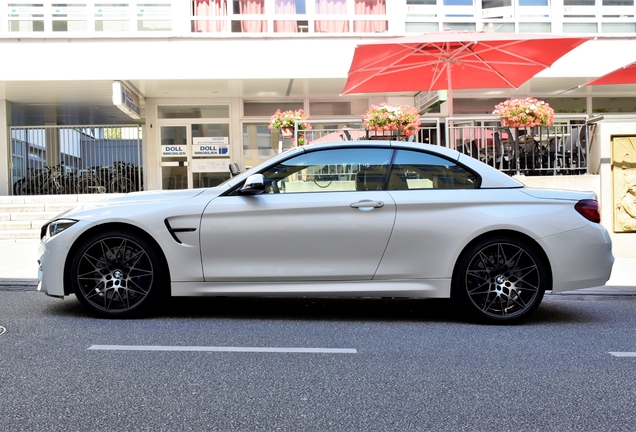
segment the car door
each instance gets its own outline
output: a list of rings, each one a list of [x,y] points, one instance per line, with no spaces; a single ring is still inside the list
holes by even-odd
[[[480,212],[481,207],[492,201],[498,191],[475,189],[479,180],[474,173],[454,161],[438,155],[421,151],[401,149],[396,151],[387,189],[395,201],[397,209],[396,221],[387,250],[374,279],[419,279],[426,278],[437,279],[450,277],[457,255],[465,243],[466,235],[475,231],[477,225],[484,223]]]
[[[393,199],[384,189],[392,150],[375,148],[367,149],[358,147],[309,151],[268,168],[262,172],[266,182],[266,191],[261,195],[247,196],[234,193],[214,199],[204,211],[201,224],[201,247],[205,281],[243,281],[370,280],[375,273],[386,247],[394,224],[396,208]]]

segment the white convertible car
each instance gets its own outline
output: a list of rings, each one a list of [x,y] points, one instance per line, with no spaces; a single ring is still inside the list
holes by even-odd
[[[453,298],[473,317],[499,322],[514,322],[526,317],[538,307],[546,290],[563,291],[603,285],[609,278],[613,263],[610,238],[601,223],[594,193],[532,189],[469,156],[442,147],[402,142],[359,141],[350,143],[313,144],[282,153],[216,187],[191,190],[137,192],[78,207],[51,220],[42,227],[39,264],[39,290],[55,298],[75,294],[79,301],[97,315],[118,317],[149,309],[161,296],[316,296]]]

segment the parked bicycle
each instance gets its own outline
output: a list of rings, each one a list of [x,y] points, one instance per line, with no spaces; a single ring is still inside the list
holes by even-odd
[[[69,171],[63,163],[56,166],[46,166],[42,168],[29,168],[29,175],[15,182],[13,186],[14,195],[78,194],[113,193],[125,193],[142,190],[143,186],[140,180],[141,174],[140,168],[130,163],[119,161],[110,166],[93,166],[80,171],[76,169]]]
[[[118,161],[109,167],[95,166],[91,167],[86,171],[81,174],[77,184],[77,190],[79,194],[102,193],[126,193],[141,190],[141,185],[137,183],[138,173],[138,169],[135,165],[126,162]]]
[[[55,166],[47,166],[43,168],[29,168],[30,174],[14,183],[13,188],[15,195],[38,195],[61,194],[71,194],[76,193],[75,182],[75,170],[72,174],[64,172],[63,163]]]

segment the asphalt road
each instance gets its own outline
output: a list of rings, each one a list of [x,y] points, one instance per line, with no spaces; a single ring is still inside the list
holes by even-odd
[[[610,352],[636,352],[636,297],[549,295],[529,322],[517,326],[477,325],[460,318],[448,300],[174,299],[169,310],[151,318],[123,320],[90,318],[74,297],[59,301],[36,292],[4,288],[0,294],[0,354],[0,431],[458,431],[632,431],[636,429],[636,357],[617,357]]]

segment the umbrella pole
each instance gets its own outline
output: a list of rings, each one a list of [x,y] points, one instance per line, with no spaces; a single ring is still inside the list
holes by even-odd
[[[449,117],[453,117],[453,96],[452,91],[451,64],[449,61],[446,66],[447,78],[447,86],[449,110]],[[454,137],[454,130],[452,129],[453,123],[450,119],[447,123],[447,130],[450,132],[447,134],[447,138],[453,137],[452,147],[450,142],[446,143],[447,148],[455,148]]]
[[[451,63],[449,62],[446,67],[447,75],[448,96],[449,108],[449,117],[453,117],[453,103],[452,86],[451,67]]]

